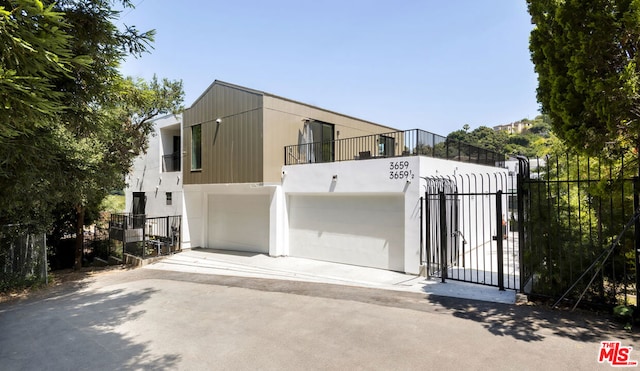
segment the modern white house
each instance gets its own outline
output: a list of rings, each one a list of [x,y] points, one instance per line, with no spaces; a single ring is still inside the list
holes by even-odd
[[[182,115],[169,114],[153,120],[154,132],[149,137],[147,153],[135,159],[131,172],[126,176],[127,187],[125,191],[125,212],[136,215],[144,214],[149,217],[172,216],[182,215],[183,203],[183,191],[181,165],[182,127]]]
[[[498,154],[469,146],[452,146],[445,138],[420,130],[402,131],[264,92],[216,80],[184,113],[180,124],[179,117],[158,118],[158,144],[151,146],[145,159],[140,159],[129,179],[127,207],[133,211],[136,207],[134,192],[144,192],[146,196],[145,213],[180,213],[182,217],[181,245],[184,250],[195,247],[260,253],[276,256],[293,256],[419,274],[425,265],[423,234],[429,233],[423,222],[425,190],[434,182],[464,174],[506,174],[508,170],[495,165],[504,160]],[[179,135],[182,139],[181,173],[163,172],[161,157],[175,152],[176,147],[167,146],[173,140],[162,134]],[[484,218],[484,211],[474,209],[477,217]],[[172,193],[171,205],[166,205],[168,192]],[[181,204],[182,210],[167,208]]]

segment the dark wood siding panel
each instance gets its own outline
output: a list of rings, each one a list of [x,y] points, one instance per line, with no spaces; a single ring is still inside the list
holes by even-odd
[[[243,183],[263,181],[262,108],[262,95],[227,86],[223,84],[214,84],[193,106],[185,111],[184,118],[184,148],[186,152],[184,159],[184,184]],[[190,172],[191,136],[190,126],[202,124],[202,170],[198,172]],[[220,125],[215,121],[221,119]]]
[[[203,154],[206,153],[206,159],[203,165],[203,183],[235,183],[262,182],[262,135],[259,125],[262,119],[262,111],[253,111],[224,119],[220,124],[214,123],[207,124],[207,133],[203,135],[204,140],[203,147]]]

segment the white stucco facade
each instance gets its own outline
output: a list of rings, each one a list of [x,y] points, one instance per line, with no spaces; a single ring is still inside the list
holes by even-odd
[[[424,193],[425,178],[438,177],[452,177],[462,174],[480,174],[507,173],[506,169],[419,156],[283,166],[281,184],[253,184],[185,185],[183,248],[200,247],[264,253],[273,256],[294,256],[419,274],[421,270],[420,217],[420,198]]]
[[[506,169],[419,156],[404,157],[294,166],[284,167],[283,189],[288,201],[311,195],[331,200],[335,206],[332,218],[323,219],[311,216],[317,223],[314,228],[319,237],[328,230],[339,237],[326,240],[326,244],[319,243],[318,249],[334,249],[338,253],[326,260],[335,260],[346,263],[376,267],[416,274],[420,273],[420,198],[424,191],[425,178],[442,177],[449,178],[461,174],[505,173]],[[309,242],[297,237],[301,233],[294,227],[289,227],[289,251],[295,256]],[[309,214],[322,213],[323,207],[318,203],[309,202],[305,211]],[[358,258],[353,259],[340,257],[343,249],[353,249]],[[291,217],[289,223],[297,224],[301,208],[292,203],[287,208],[299,212],[295,219]],[[349,227],[342,230],[332,227],[338,224]],[[378,258],[366,259],[371,254]],[[362,252],[363,249],[375,250]]]
[[[149,138],[149,146],[146,154],[137,158],[134,162],[131,172],[126,177],[127,187],[125,191],[125,212],[133,213],[133,203],[134,193],[139,196],[143,193],[146,201],[143,213],[150,217],[182,215],[183,205],[182,173],[180,167],[182,150],[181,145],[182,130],[181,115],[167,115],[154,120],[154,132]]]

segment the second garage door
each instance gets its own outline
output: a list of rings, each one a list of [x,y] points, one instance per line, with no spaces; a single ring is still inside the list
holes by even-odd
[[[297,195],[289,197],[290,255],[300,257],[399,271],[404,271],[404,196],[387,195],[369,196],[335,195]]]
[[[247,195],[217,194],[208,196],[208,211],[207,248],[263,253],[269,254],[269,213],[270,197],[266,195]]]

